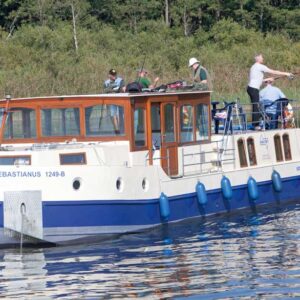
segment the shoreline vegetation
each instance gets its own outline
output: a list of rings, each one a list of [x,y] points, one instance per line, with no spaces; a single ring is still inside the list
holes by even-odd
[[[207,6],[203,11],[200,24],[199,10],[205,2],[209,3],[215,1],[188,1],[194,8],[183,7],[178,4],[185,1],[157,1],[151,0],[142,2],[140,6],[128,6],[137,1],[112,1],[108,4],[104,1],[67,0],[61,1],[49,0],[48,6],[38,6],[39,1],[4,1],[0,6],[0,97],[4,98],[6,94],[16,97],[24,97],[75,94],[97,94],[102,92],[103,82],[107,77],[108,70],[114,67],[127,83],[134,81],[137,75],[137,69],[141,68],[145,59],[145,68],[150,71],[149,77],[153,79],[157,76],[161,77],[158,85],[180,80],[192,81],[192,73],[188,66],[188,58],[197,57],[209,72],[213,83],[212,100],[234,100],[239,96],[241,103],[250,103],[246,91],[249,70],[254,61],[254,53],[263,53],[266,65],[273,69],[294,72],[300,72],[300,23],[300,8],[296,1],[284,1],[290,5],[284,8],[265,4],[265,12],[276,12],[280,20],[286,15],[282,24],[274,21],[276,16],[267,15],[265,22],[271,28],[262,28],[256,21],[256,14],[251,15],[256,4],[251,7],[250,1],[243,1],[249,5],[244,7],[244,18],[231,16],[238,8],[210,20],[204,13],[211,10]],[[300,73],[292,81],[282,77],[275,82],[291,100],[299,98],[300,79]],[[103,13],[104,5],[112,5],[111,10]],[[148,7],[152,3],[154,7],[143,10],[143,3]],[[121,10],[126,8],[128,13],[119,16]],[[233,5],[241,1],[226,1]],[[192,14],[197,7],[197,15]],[[168,4],[168,17],[165,16]],[[225,10],[221,7],[220,13]],[[272,19],[275,25],[271,26]]]

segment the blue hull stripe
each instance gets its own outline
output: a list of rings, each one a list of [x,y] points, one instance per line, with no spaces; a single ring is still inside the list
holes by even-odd
[[[150,200],[106,200],[84,201],[43,201],[43,226],[46,228],[74,227],[121,226],[133,226],[136,228],[143,225],[146,226],[159,224],[163,221],[160,216],[159,199],[154,199]],[[196,193],[190,193],[169,198],[170,210],[169,222],[202,215],[209,215],[228,211],[229,212],[243,208],[247,208],[269,203],[278,203],[298,199],[300,194],[300,176],[282,179],[283,188],[281,192],[274,192],[271,181],[258,182],[259,197],[256,201],[252,201],[248,195],[247,185],[237,186],[233,187],[233,198],[227,201],[223,198],[221,189],[207,191],[208,202],[202,206],[198,204]],[[3,227],[3,202],[0,205],[0,226]]]

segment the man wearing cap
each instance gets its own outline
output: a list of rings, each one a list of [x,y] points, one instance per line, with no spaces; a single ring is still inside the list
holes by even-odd
[[[208,73],[206,69],[202,66],[200,64],[200,60],[199,62],[195,57],[189,59],[189,67],[193,69],[193,79],[194,83],[199,84],[200,84],[199,87],[201,87],[204,89],[208,89]]]
[[[269,68],[263,64],[264,58],[263,60],[263,55],[260,53],[254,56],[255,61],[250,70],[249,77],[249,81],[247,89],[247,92],[250,98],[252,105],[252,124],[254,128],[260,130],[259,125],[260,114],[259,111],[259,90],[264,80],[264,73],[270,73],[268,74],[287,76],[292,76],[292,74],[290,73],[273,70]]]
[[[154,84],[151,84],[151,82],[149,78],[147,77],[148,73],[148,71],[143,68],[138,70],[138,77],[137,82],[139,82],[142,86],[142,88],[146,89],[150,88],[151,89],[155,88],[156,85],[159,79],[159,77],[156,77],[154,80]]]
[[[121,77],[117,76],[117,73],[115,69],[110,69],[108,73],[108,78],[104,83],[104,92],[107,93],[117,93],[123,91],[124,84],[124,80]]]
[[[277,87],[273,86],[274,80],[275,79],[271,77],[264,80],[266,87],[262,89],[259,93],[260,100],[259,101],[265,112],[270,119],[270,125],[266,124],[268,125],[266,129],[273,129],[277,128],[277,122],[276,118],[277,114],[277,104],[276,100],[285,99],[286,97],[282,91]]]

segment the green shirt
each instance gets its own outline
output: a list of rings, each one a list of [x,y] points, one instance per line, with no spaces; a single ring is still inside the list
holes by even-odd
[[[200,66],[195,70],[194,75],[194,77],[196,81],[200,80],[198,81],[202,82],[200,81],[207,80],[207,75],[205,70]],[[198,74],[199,74],[199,78],[200,79],[196,78]],[[199,68],[200,68],[200,72],[199,72]]]
[[[149,88],[150,84],[151,84],[150,80],[146,77],[141,77],[136,80],[136,81],[140,83],[141,84],[143,88]]]

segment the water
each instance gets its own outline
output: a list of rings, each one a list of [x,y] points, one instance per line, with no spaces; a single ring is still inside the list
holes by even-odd
[[[265,208],[257,212],[245,212],[229,216],[225,215],[205,220],[198,219],[179,223],[173,226],[167,226],[142,234],[125,235],[120,238],[91,245],[86,245],[40,249],[10,249],[0,250],[0,298],[13,299],[167,299],[277,299],[300,298],[300,204],[293,203],[287,206]]]

